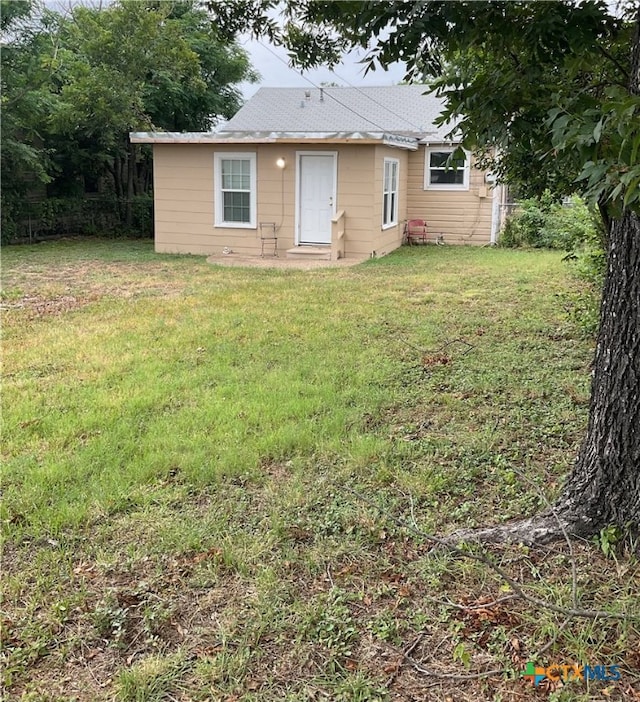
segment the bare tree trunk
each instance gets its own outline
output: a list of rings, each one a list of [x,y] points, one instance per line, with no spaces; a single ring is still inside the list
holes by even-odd
[[[132,213],[132,203],[134,195],[134,182],[136,175],[136,159],[135,144],[129,142],[127,152],[127,192],[125,210],[125,223],[127,227],[131,227],[133,218]]]
[[[114,157],[113,167],[110,169],[113,176],[117,207],[117,214],[121,222],[123,218],[122,202],[123,198],[123,190],[122,173],[121,158],[117,153]]]
[[[640,524],[640,216],[627,210],[620,219],[614,220],[610,233],[608,268],[603,293],[599,332],[596,349],[588,430],[576,463],[558,504],[558,510],[573,526],[572,531],[577,534],[591,535],[607,524],[622,526],[631,524],[636,530]]]

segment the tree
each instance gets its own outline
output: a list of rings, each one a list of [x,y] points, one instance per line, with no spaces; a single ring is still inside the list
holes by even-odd
[[[139,148],[128,140],[129,131],[158,129],[207,130],[221,118],[229,118],[241,105],[241,94],[235,85],[243,80],[256,79],[245,52],[232,42],[218,42],[205,14],[194,0],[177,0],[173,2],[140,2],[136,0],[122,0],[103,9],[76,6],[68,18],[60,16],[59,23],[63,48],[54,58],[58,100],[51,122],[55,132],[64,139],[81,140],[92,146],[90,153],[110,171],[117,197],[125,202],[124,220],[130,224],[132,197],[145,190],[139,175]]]
[[[125,223],[131,224],[133,196],[148,192],[150,183],[150,150],[128,142],[129,131],[154,130],[204,131],[235,113],[243,101],[238,83],[257,79],[246,52],[233,41],[220,41],[209,21],[209,17],[196,0],[120,0],[98,7],[77,3],[65,15],[32,1],[2,2],[3,54],[3,184],[24,190],[32,186],[35,179],[51,186],[59,196],[82,194],[82,180],[90,175],[96,181],[108,173]]]
[[[628,2],[617,17],[605,2],[438,2],[334,2],[258,0],[254,2],[210,2],[218,26],[231,34],[241,29],[265,34],[288,47],[293,60],[302,68],[333,61],[340,52],[357,46],[367,49],[369,70],[401,60],[407,64],[409,80],[428,81],[447,101],[442,121],[456,116],[465,147],[473,149],[505,181],[517,184],[526,194],[536,194],[551,186],[558,192],[579,190],[599,207],[608,235],[608,260],[595,358],[587,433],[572,471],[553,509],[511,525],[481,530],[474,536],[487,540],[550,541],[563,535],[558,523],[572,535],[589,536],[610,525],[639,532],[640,517],[640,159],[640,7]],[[280,29],[270,17],[279,6],[285,21]]]
[[[43,52],[48,50],[49,39],[34,15],[34,5],[28,0],[1,0],[0,5],[0,27],[2,34],[1,106],[2,110],[1,129],[2,156],[1,163],[2,198],[2,223],[3,237],[7,237],[12,226],[12,218],[27,190],[42,187],[50,180],[50,161],[42,139],[42,132],[50,106],[49,73],[42,65],[40,59]]]

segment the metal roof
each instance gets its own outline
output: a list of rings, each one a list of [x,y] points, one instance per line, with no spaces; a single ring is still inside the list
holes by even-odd
[[[426,93],[426,87],[418,85],[396,85],[398,86],[347,88],[340,87],[312,88],[262,88],[226,123],[218,131],[203,133],[148,132],[130,133],[131,141],[141,143],[266,143],[301,141],[309,143],[328,141],[337,142],[383,143],[406,149],[415,150],[419,142],[442,143],[455,124],[436,127],[433,122],[443,109],[443,101],[432,94]]]
[[[443,110],[444,101],[426,92],[426,85],[398,85],[382,87],[333,87],[304,89],[300,88],[262,88],[225,124],[220,133],[247,131],[323,132],[328,131],[367,132],[378,131],[421,138],[426,137],[433,141],[444,138],[454,125],[436,127],[433,122]]]
[[[204,133],[196,132],[131,132],[130,137],[131,143],[170,143],[193,144],[246,144],[269,143],[299,143],[303,140],[307,143],[348,143],[355,142],[371,144],[379,143],[403,149],[417,150],[419,141],[415,138],[410,136],[393,134],[368,132],[230,132],[220,133],[208,132]]]

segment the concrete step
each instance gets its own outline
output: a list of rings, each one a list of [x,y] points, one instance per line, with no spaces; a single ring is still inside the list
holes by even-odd
[[[309,260],[331,260],[331,246],[296,246],[286,251],[286,259]]]

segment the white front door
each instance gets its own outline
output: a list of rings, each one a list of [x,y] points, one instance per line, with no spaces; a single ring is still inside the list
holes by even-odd
[[[331,219],[335,212],[335,154],[300,154],[298,164],[298,244],[317,244],[322,245],[331,243]]]

